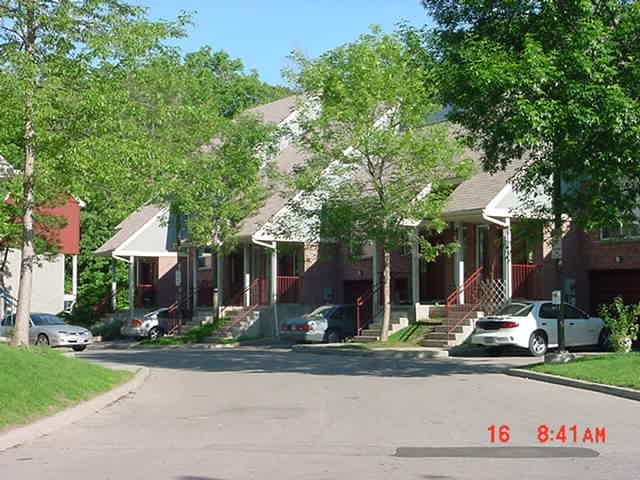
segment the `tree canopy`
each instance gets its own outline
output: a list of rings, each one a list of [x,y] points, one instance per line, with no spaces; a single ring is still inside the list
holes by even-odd
[[[384,251],[386,306],[385,319],[388,326],[389,274],[389,253],[407,243],[409,231],[406,221],[429,219],[428,227],[440,231],[446,226],[440,219],[445,181],[466,175],[469,165],[461,159],[460,145],[453,139],[447,124],[429,121],[430,117],[443,108],[435,102],[436,85],[423,81],[433,73],[425,63],[412,35],[382,33],[378,28],[354,42],[337,48],[311,60],[297,53],[294,57],[299,69],[289,74],[305,94],[301,103],[303,132],[300,143],[311,155],[306,167],[299,174],[299,183],[305,190],[321,192],[324,202],[319,226],[321,237],[340,240],[357,253],[368,242],[374,242]],[[434,256],[443,251],[446,246],[429,244],[425,241],[424,252]]]
[[[426,48],[439,63],[442,102],[453,106],[450,118],[465,127],[469,143],[483,151],[485,167],[493,171],[524,155],[530,157],[529,167],[517,181],[518,188],[532,193],[541,188],[552,194],[551,175],[562,176],[563,185],[557,208],[585,227],[594,227],[619,221],[635,221],[640,189],[640,5],[634,1],[610,0],[541,0],[480,2],[473,0],[423,0],[423,4],[438,23],[435,35],[428,39]]]

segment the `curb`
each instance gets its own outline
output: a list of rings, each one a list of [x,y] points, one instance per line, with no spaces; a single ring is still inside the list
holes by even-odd
[[[595,383],[587,381],[549,374],[520,369],[510,369],[504,372],[508,375],[527,379],[540,381],[559,385],[587,390],[593,391],[637,401],[640,401],[640,390]]]
[[[126,383],[96,397],[69,408],[63,410],[51,416],[36,421],[30,424],[12,429],[5,433],[0,435],[0,452],[33,441],[38,438],[49,434],[61,428],[77,422],[90,415],[100,411],[140,388],[149,376],[149,368],[141,367],[137,371],[134,377]]]
[[[318,354],[353,356],[383,359],[410,360],[418,360],[436,358],[446,358],[449,356],[448,351],[444,350],[426,348],[417,350],[403,349],[394,350],[388,349],[354,349],[347,347],[320,346],[293,345],[291,348],[292,352]]]

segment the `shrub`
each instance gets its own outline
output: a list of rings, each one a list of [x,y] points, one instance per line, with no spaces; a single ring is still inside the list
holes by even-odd
[[[124,322],[120,319],[113,319],[107,322],[99,322],[91,327],[91,331],[94,336],[101,336],[103,340],[114,340],[122,338],[120,330]]]
[[[630,345],[626,339],[635,340],[638,334],[639,328],[638,319],[640,316],[640,304],[630,305],[625,305],[621,297],[616,297],[610,305],[601,305],[599,312],[604,321],[605,327],[609,333],[609,342],[611,347],[616,351],[628,351]]]

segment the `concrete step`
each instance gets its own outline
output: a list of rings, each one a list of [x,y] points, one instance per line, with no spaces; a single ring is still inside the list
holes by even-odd
[[[451,330],[452,333],[462,333],[463,331],[463,327],[462,325],[458,326],[452,328],[451,326],[447,325],[438,325],[434,327],[433,327],[431,331],[433,332],[442,333],[447,333]]]
[[[427,335],[426,340],[455,340],[457,336],[453,333],[450,334],[446,332],[431,332]]]
[[[443,348],[443,349],[449,346],[448,341],[444,340],[430,340],[428,339],[421,342],[421,345],[426,347],[439,348]]]
[[[356,343],[370,343],[378,341],[380,338],[379,336],[369,335],[361,335],[353,338],[353,342]]]

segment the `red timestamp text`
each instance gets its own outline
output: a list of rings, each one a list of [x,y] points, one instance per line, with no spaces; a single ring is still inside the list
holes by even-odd
[[[584,427],[576,425],[564,425],[550,426],[546,424],[540,424],[535,431],[535,439],[538,443],[547,444],[607,443],[607,437],[606,427],[602,426],[588,427]],[[502,425],[490,425],[487,429],[489,433],[489,439],[490,443],[499,443],[506,444],[510,442],[512,437],[511,427],[504,424]]]

